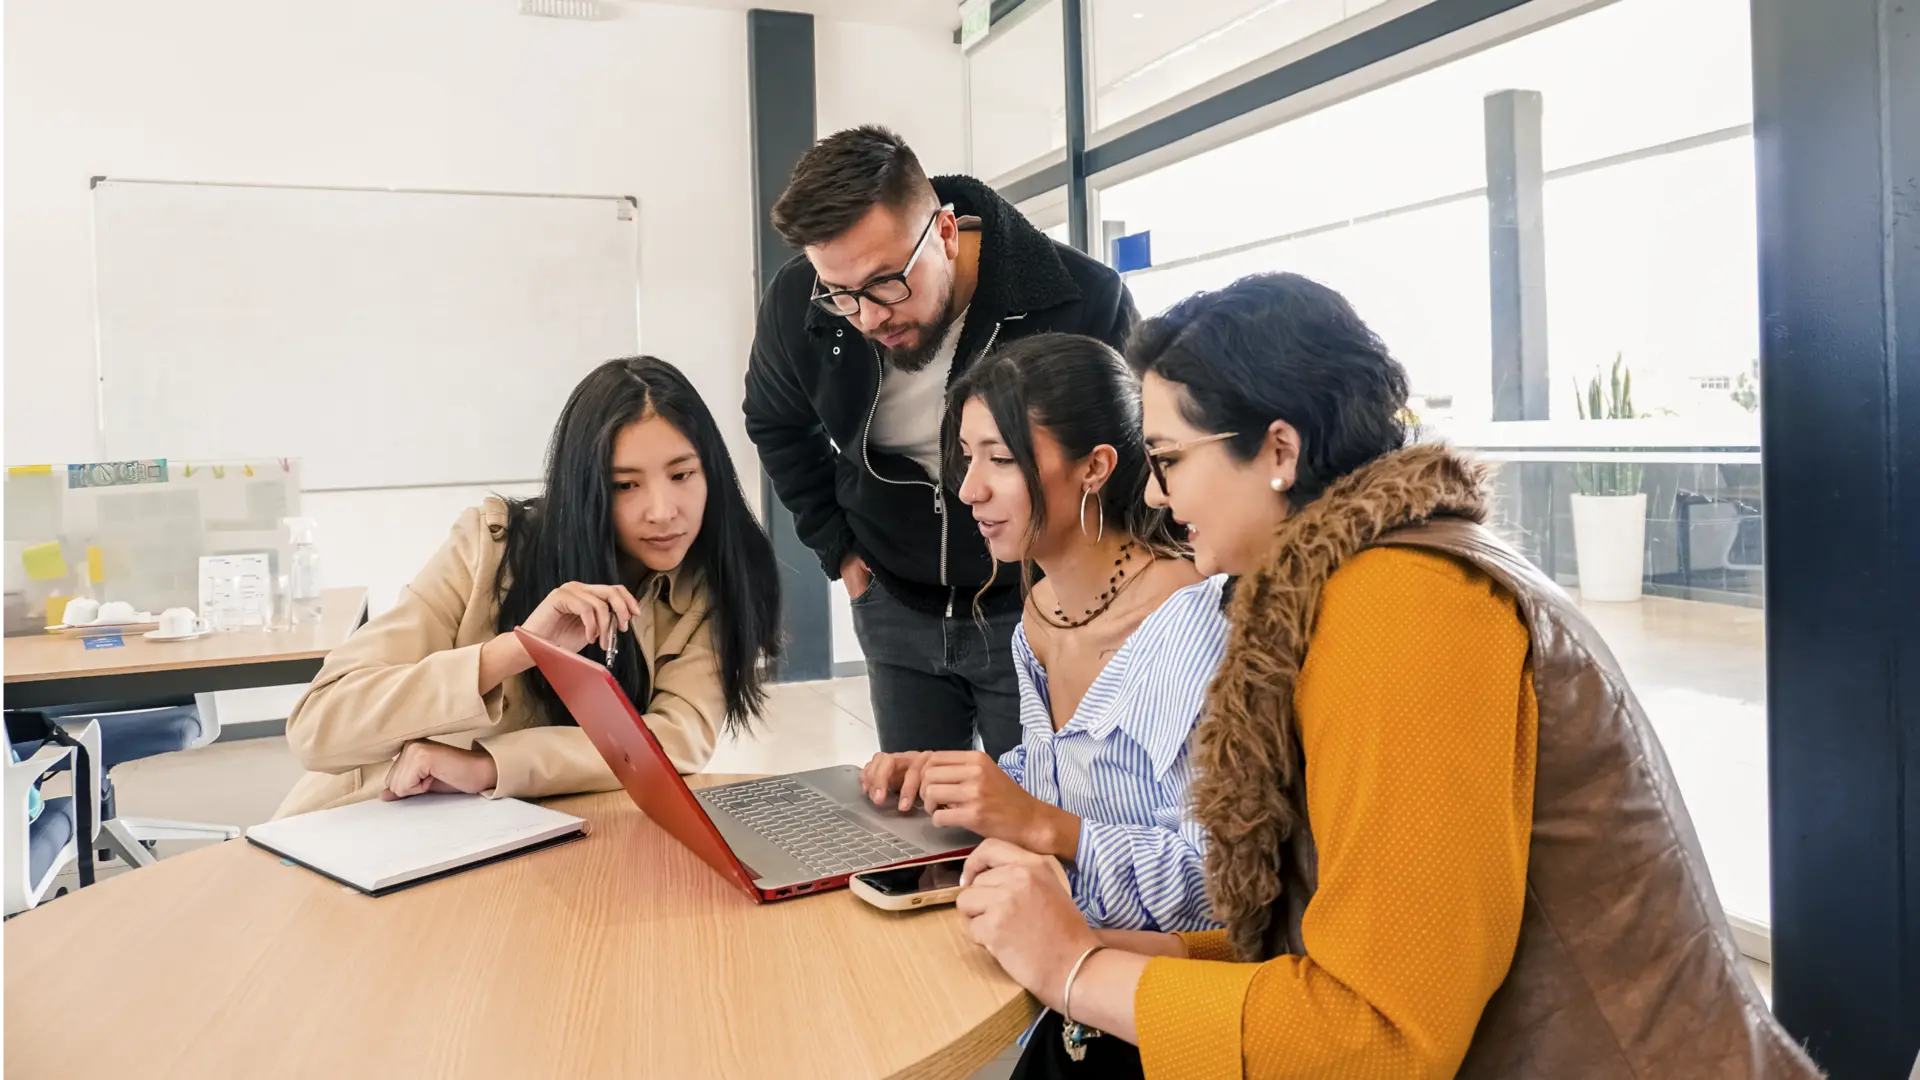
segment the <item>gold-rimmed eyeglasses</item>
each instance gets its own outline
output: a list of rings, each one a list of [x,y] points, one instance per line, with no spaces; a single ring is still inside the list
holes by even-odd
[[[1181,442],[1169,443],[1147,449],[1147,458],[1150,469],[1163,494],[1170,494],[1163,458],[1168,455],[1179,453],[1204,445],[1231,439],[1238,436],[1239,432],[1226,432],[1209,435]]]

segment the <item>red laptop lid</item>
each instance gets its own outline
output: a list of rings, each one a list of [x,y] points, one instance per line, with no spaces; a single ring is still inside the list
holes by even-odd
[[[721,874],[757,900],[761,899],[752,877],[741,865],[610,671],[601,664],[561,648],[518,627],[515,634],[634,801],[645,814]]]

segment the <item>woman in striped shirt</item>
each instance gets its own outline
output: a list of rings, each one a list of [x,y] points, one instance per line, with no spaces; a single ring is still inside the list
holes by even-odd
[[[996,560],[1020,564],[1028,586],[1023,621],[1012,642],[1020,690],[1022,742],[996,762],[979,752],[948,751],[878,754],[866,768],[865,783],[875,803],[895,799],[904,811],[919,797],[939,824],[959,826],[1064,860],[1074,899],[1092,926],[1171,931],[1216,927],[1204,888],[1203,833],[1188,816],[1189,742],[1226,640],[1221,591],[1225,579],[1201,577],[1162,510],[1147,508],[1143,496],[1148,474],[1137,385],[1118,353],[1092,338],[1042,334],[1010,345],[975,363],[949,392],[958,488]]]

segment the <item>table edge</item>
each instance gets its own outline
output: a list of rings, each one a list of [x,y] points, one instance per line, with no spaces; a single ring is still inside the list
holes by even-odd
[[[273,663],[324,660],[338,644],[331,647],[220,658],[201,658],[182,661],[143,662],[114,667],[14,673],[6,673],[0,685],[7,685],[109,677],[146,675]],[[352,626],[347,633],[347,638],[367,621],[369,607],[368,590],[365,586],[348,586],[324,591],[328,593],[359,593],[358,610],[352,618]],[[40,640],[53,635],[21,635],[11,640]]]

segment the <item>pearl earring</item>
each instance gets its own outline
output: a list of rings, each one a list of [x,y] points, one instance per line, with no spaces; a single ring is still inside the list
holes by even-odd
[[[1270,480],[1270,486],[1273,491],[1277,493],[1284,491],[1287,485],[1283,478],[1275,477]]]

